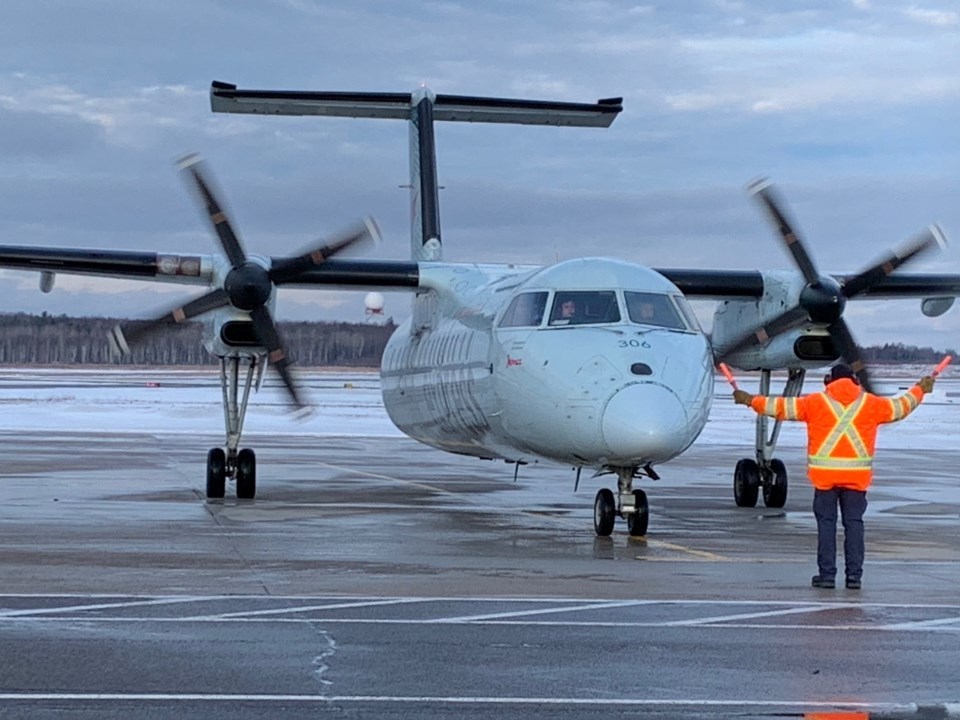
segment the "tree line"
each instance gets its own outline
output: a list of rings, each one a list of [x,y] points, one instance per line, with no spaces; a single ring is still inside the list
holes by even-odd
[[[17,313],[0,315],[0,365],[90,365],[109,364],[138,365],[213,365],[219,361],[203,347],[204,325],[200,322],[190,322],[158,329],[133,345],[129,355],[119,358],[113,356],[107,339],[109,331],[119,323],[124,328],[137,325],[135,321],[106,318],[75,317]],[[391,319],[384,325],[360,324],[341,322],[277,322],[278,327],[292,361],[301,366],[378,367],[388,339],[396,327]]]
[[[954,349],[938,350],[931,347],[920,347],[898,343],[888,343],[881,346],[863,347],[861,351],[864,362],[868,364],[887,364],[924,363],[936,364],[948,354],[956,358],[958,353]]]
[[[135,323],[114,318],[91,318],[16,313],[0,315],[0,364],[15,365],[49,364],[54,365],[96,364],[155,365],[211,365],[218,361],[203,348],[203,324],[196,321],[161,329],[131,347],[131,354],[120,359],[113,358],[107,341],[109,331],[119,323],[123,328]],[[336,322],[277,322],[292,360],[302,366],[377,367],[388,339],[396,327],[391,318],[383,325]],[[936,363],[946,354],[958,355],[954,350],[943,351],[899,343],[888,343],[884,345],[861,347],[863,360],[869,364]]]

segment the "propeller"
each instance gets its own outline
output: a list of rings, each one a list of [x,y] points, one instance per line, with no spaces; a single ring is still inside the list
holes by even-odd
[[[297,385],[289,370],[290,360],[281,336],[267,304],[277,285],[292,282],[304,272],[323,263],[329,258],[362,240],[379,238],[379,229],[370,217],[328,241],[299,255],[277,260],[270,269],[248,258],[234,229],[211,187],[199,155],[191,154],[178,161],[177,165],[197,191],[230,267],[224,278],[222,286],[164,313],[155,319],[140,323],[124,330],[117,326],[111,330],[108,340],[114,354],[129,354],[130,346],[163,327],[185,322],[208,312],[229,306],[248,313],[258,342],[266,349],[268,361],[278,373],[294,406],[299,410],[304,407]]]
[[[945,245],[945,238],[939,227],[934,225],[921,232],[901,246],[858,274],[839,284],[833,277],[819,272],[805,245],[782,209],[782,205],[768,180],[760,180],[748,186],[749,192],[757,199],[777,228],[780,237],[806,282],[796,304],[720,349],[717,360],[723,361],[738,352],[750,347],[763,344],[778,335],[811,322],[825,324],[839,356],[852,367],[863,387],[870,390],[870,377],[849,327],[842,316],[847,300],[864,293],[904,264],[932,247]]]

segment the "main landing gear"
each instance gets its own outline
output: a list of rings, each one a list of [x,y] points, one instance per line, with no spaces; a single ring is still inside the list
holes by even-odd
[[[755,507],[761,490],[765,506],[772,508],[782,508],[785,504],[788,492],[788,479],[786,469],[782,461],[772,457],[782,424],[781,420],[774,420],[773,430],[768,433],[770,417],[765,415],[756,415],[756,460],[745,458],[738,461],[734,473],[733,488],[736,505],[740,507]],[[799,368],[790,370],[782,395],[784,397],[798,397],[801,392],[806,370]],[[769,396],[771,370],[761,370],[759,395]]]
[[[220,371],[226,431],[226,449],[218,447],[209,450],[207,457],[206,480],[206,494],[209,499],[219,499],[225,497],[226,480],[236,480],[236,495],[240,499],[254,499],[256,492],[256,455],[250,448],[238,449],[250,392],[256,373],[256,382],[259,387],[266,363],[254,356],[242,357],[220,357]],[[241,364],[246,366],[242,397],[238,403]]]
[[[618,494],[616,498],[611,490],[604,488],[597,492],[594,505],[594,525],[597,536],[605,537],[611,534],[618,515],[626,520],[630,537],[646,536],[649,520],[649,507],[646,493],[642,490],[634,490],[632,486],[633,478],[637,476],[637,467],[622,467],[612,469],[618,475]]]

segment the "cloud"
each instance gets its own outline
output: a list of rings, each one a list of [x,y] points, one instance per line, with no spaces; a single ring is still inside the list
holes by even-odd
[[[911,6],[903,11],[906,16],[921,23],[943,27],[954,26],[960,24],[960,13],[955,11],[935,10],[926,9],[915,6]]]
[[[407,92],[423,81],[436,92],[580,101],[623,95],[625,111],[608,130],[444,123],[436,131],[445,253],[450,260],[540,262],[586,254],[606,254],[660,266],[784,268],[790,260],[742,188],[749,178],[765,173],[780,183],[817,260],[827,270],[855,270],[886,248],[935,219],[960,243],[957,130],[942,119],[959,115],[960,79],[944,59],[955,56],[956,20],[932,3],[893,6],[867,2],[786,4],[778,0],[679,0],[667,4],[606,2],[488,3],[376,0],[340,4],[307,0],[231,3],[209,0],[134,4],[118,0],[78,0],[69,4],[14,3],[6,10],[0,40],[11,61],[0,75],[0,243],[218,253],[207,222],[170,164],[175,157],[193,149],[205,155],[249,252],[290,253],[369,212],[379,218],[386,240],[375,256],[396,259],[408,257],[407,126],[393,121],[210,114],[207,92],[213,78],[259,88]],[[35,276],[16,272],[24,281],[8,291],[8,307],[95,312],[105,307],[156,308],[170,299],[147,288],[107,296],[96,284],[57,286],[70,296],[35,292]],[[280,306],[294,318],[362,310],[362,296],[325,293],[317,303],[306,291]],[[954,310],[934,325],[891,302],[883,333],[960,333],[960,311]],[[951,248],[935,267],[955,272],[960,251]],[[391,305],[401,312],[409,305],[403,295]]]

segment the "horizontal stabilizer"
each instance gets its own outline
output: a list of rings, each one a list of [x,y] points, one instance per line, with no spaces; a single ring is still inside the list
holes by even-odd
[[[214,81],[211,86],[211,109],[216,112],[280,115],[308,115],[409,120],[414,97],[411,93],[338,92],[255,90],[238,89],[235,85]],[[437,94],[433,103],[433,119],[447,121],[594,127],[608,127],[622,109],[622,98],[601,99],[594,103],[576,103]]]

